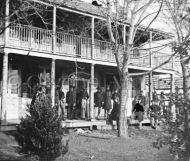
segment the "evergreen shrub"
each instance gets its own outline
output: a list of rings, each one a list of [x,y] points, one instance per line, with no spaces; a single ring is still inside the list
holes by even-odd
[[[67,144],[63,146],[62,143],[64,132],[61,126],[61,119],[58,115],[57,109],[56,108],[51,106],[51,99],[46,96],[44,96],[40,95],[38,99],[36,99],[34,104],[33,105],[29,105],[27,109],[27,113],[26,117],[22,118],[20,123],[18,127],[17,128],[17,134],[16,138],[23,151],[33,155],[37,155],[40,159],[41,160],[45,161],[52,160],[50,161],[55,160],[58,156],[63,155],[68,151],[68,141]]]

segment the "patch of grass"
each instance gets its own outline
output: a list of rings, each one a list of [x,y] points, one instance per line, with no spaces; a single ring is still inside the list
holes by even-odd
[[[63,156],[58,157],[55,161],[90,161],[88,160],[95,161],[173,161],[169,153],[168,147],[164,145],[161,149],[157,149],[153,147],[153,144],[156,140],[162,133],[161,131],[153,130],[150,128],[140,130],[130,126],[129,131],[130,138],[126,139],[122,139],[117,137],[112,137],[109,139],[103,139],[83,136],[77,135],[72,129],[69,135],[69,150],[67,154]],[[5,133],[0,133],[0,161],[29,161],[35,156],[21,156],[18,152],[16,141],[14,139],[14,133],[9,134]],[[102,136],[103,135],[110,135],[117,136],[117,130],[98,130],[93,132],[94,134]]]
[[[0,160],[3,161],[25,161],[27,160],[26,157],[22,156],[19,154],[18,153],[18,145],[14,138],[14,134],[9,132],[10,133],[6,133],[0,132]]]
[[[3,146],[1,145],[6,145],[15,143],[15,141],[13,137],[6,134],[2,132],[0,132],[0,145]]]

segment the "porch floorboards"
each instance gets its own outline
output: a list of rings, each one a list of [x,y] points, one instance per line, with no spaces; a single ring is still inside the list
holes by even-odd
[[[61,122],[63,129],[64,127],[69,128],[81,128],[79,127],[83,128],[86,127],[91,128],[96,127],[98,129],[116,129],[116,123],[114,120],[112,128],[111,125],[107,124],[106,120],[94,120],[90,121],[84,120],[65,120],[67,121],[62,121],[62,124]],[[20,122],[21,121],[17,119],[13,119],[11,120],[7,120],[6,124],[3,124],[3,122],[0,126],[0,131],[15,131],[16,129],[16,124],[17,126]],[[130,123],[130,125],[133,125],[138,124],[138,120],[131,120]],[[143,124],[150,124],[150,120],[148,119],[144,119],[142,123]],[[109,126],[111,127],[108,127]]]

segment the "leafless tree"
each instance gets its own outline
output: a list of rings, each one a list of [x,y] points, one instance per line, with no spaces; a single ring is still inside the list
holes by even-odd
[[[118,136],[126,138],[128,135],[127,114],[128,94],[128,90],[129,74],[128,67],[130,56],[133,53],[134,47],[138,47],[135,42],[138,36],[138,31],[142,26],[143,22],[148,18],[149,20],[146,24],[145,28],[142,30],[144,34],[157,17],[162,7],[163,1],[158,3],[154,0],[142,0],[144,1],[138,0],[139,1],[131,0],[126,0],[122,1],[114,0],[115,8],[115,12],[114,16],[112,12],[113,4],[113,0],[106,0],[106,4],[108,8],[107,15],[107,27],[110,39],[113,44],[113,48],[117,64],[120,79],[121,89],[121,101],[119,115],[119,125]],[[122,35],[118,34],[118,26],[121,24],[128,24],[127,27],[128,28],[126,36],[121,38]],[[122,47],[119,42],[123,38],[124,46]],[[150,11],[153,6],[154,10]]]

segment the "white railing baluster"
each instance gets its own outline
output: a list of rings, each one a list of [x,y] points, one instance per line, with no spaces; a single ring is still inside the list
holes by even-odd
[[[22,48],[26,49],[30,49],[43,52],[52,52],[52,31],[30,26],[12,23],[10,26],[9,36],[10,40],[10,44],[14,47]],[[56,52],[61,55],[69,55],[75,57],[75,56],[89,59],[91,58],[92,42],[91,38],[88,38],[74,35],[60,32],[56,32]],[[94,60],[106,61],[111,62],[115,62],[115,57],[113,52],[111,48],[111,43],[104,41],[95,39],[94,44]],[[149,51],[144,49],[138,49],[138,51],[133,51],[130,57],[129,63],[133,64],[132,65],[148,67],[149,65]],[[155,52],[152,54],[153,64],[156,66],[162,63],[169,58],[169,55],[165,55],[159,52]],[[171,61],[169,63],[164,65],[162,68],[171,69],[172,66]],[[121,45],[119,51],[122,55],[123,48]]]

